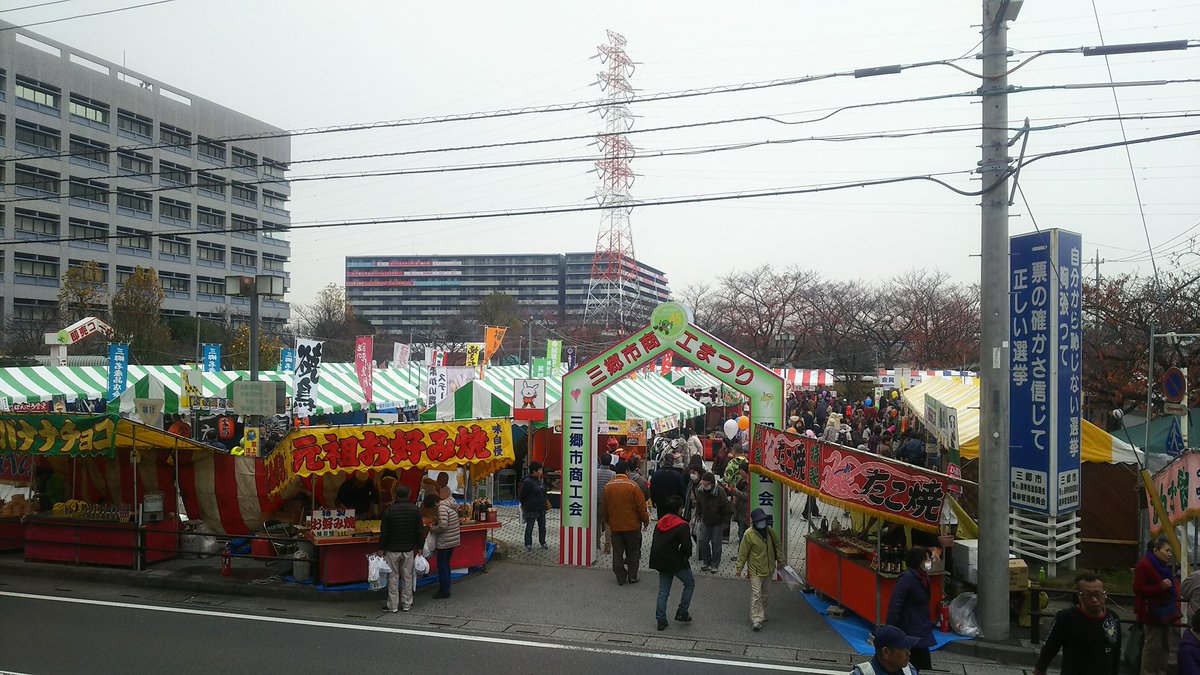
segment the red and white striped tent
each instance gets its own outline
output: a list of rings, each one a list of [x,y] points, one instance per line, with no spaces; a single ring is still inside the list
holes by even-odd
[[[814,389],[820,387],[830,387],[834,385],[835,378],[833,369],[816,370],[804,369],[773,369],[785,380],[785,385],[795,389]]]

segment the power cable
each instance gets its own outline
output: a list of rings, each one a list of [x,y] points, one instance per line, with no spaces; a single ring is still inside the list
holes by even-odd
[[[173,2],[176,0],[155,0],[157,1],[136,5],[94,12],[76,15],[19,25],[0,27],[0,32],[5,31],[20,29],[83,18],[109,14]]]
[[[76,1],[74,0],[52,0],[48,2],[43,2],[35,4],[12,8],[0,9],[0,13],[3,13],[19,11],[41,7]]]

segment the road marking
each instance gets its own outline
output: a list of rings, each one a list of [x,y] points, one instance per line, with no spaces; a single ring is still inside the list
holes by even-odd
[[[468,634],[435,632],[408,628],[340,623],[336,622],[279,617],[237,614],[210,610],[162,606],[0,591],[0,596],[87,605],[260,622],[402,635],[554,650],[624,656],[657,660],[678,661],[710,665],[736,667],[779,672],[800,673],[808,675],[844,675],[846,669],[833,670],[790,665],[762,663],[686,655],[664,654],[545,642]]]

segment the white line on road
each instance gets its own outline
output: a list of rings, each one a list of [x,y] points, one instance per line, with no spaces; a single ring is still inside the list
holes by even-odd
[[[800,666],[720,659],[708,657],[657,653],[605,648],[468,634],[439,632],[397,627],[352,624],[335,622],[255,615],[246,615],[200,609],[171,607],[1,591],[0,596],[87,605],[241,620],[378,633],[386,633],[431,638],[461,640],[484,643],[565,651],[592,653],[671,661],[681,661],[693,663],[780,672],[801,673],[808,675],[844,675],[848,669],[833,670]]]

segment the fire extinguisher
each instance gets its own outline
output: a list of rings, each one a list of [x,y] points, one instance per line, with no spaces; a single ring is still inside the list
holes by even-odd
[[[941,633],[950,633],[950,618],[949,603],[944,597],[939,606],[939,620]]]
[[[231,576],[232,560],[232,555],[228,545],[222,550],[221,559],[221,576]]]

